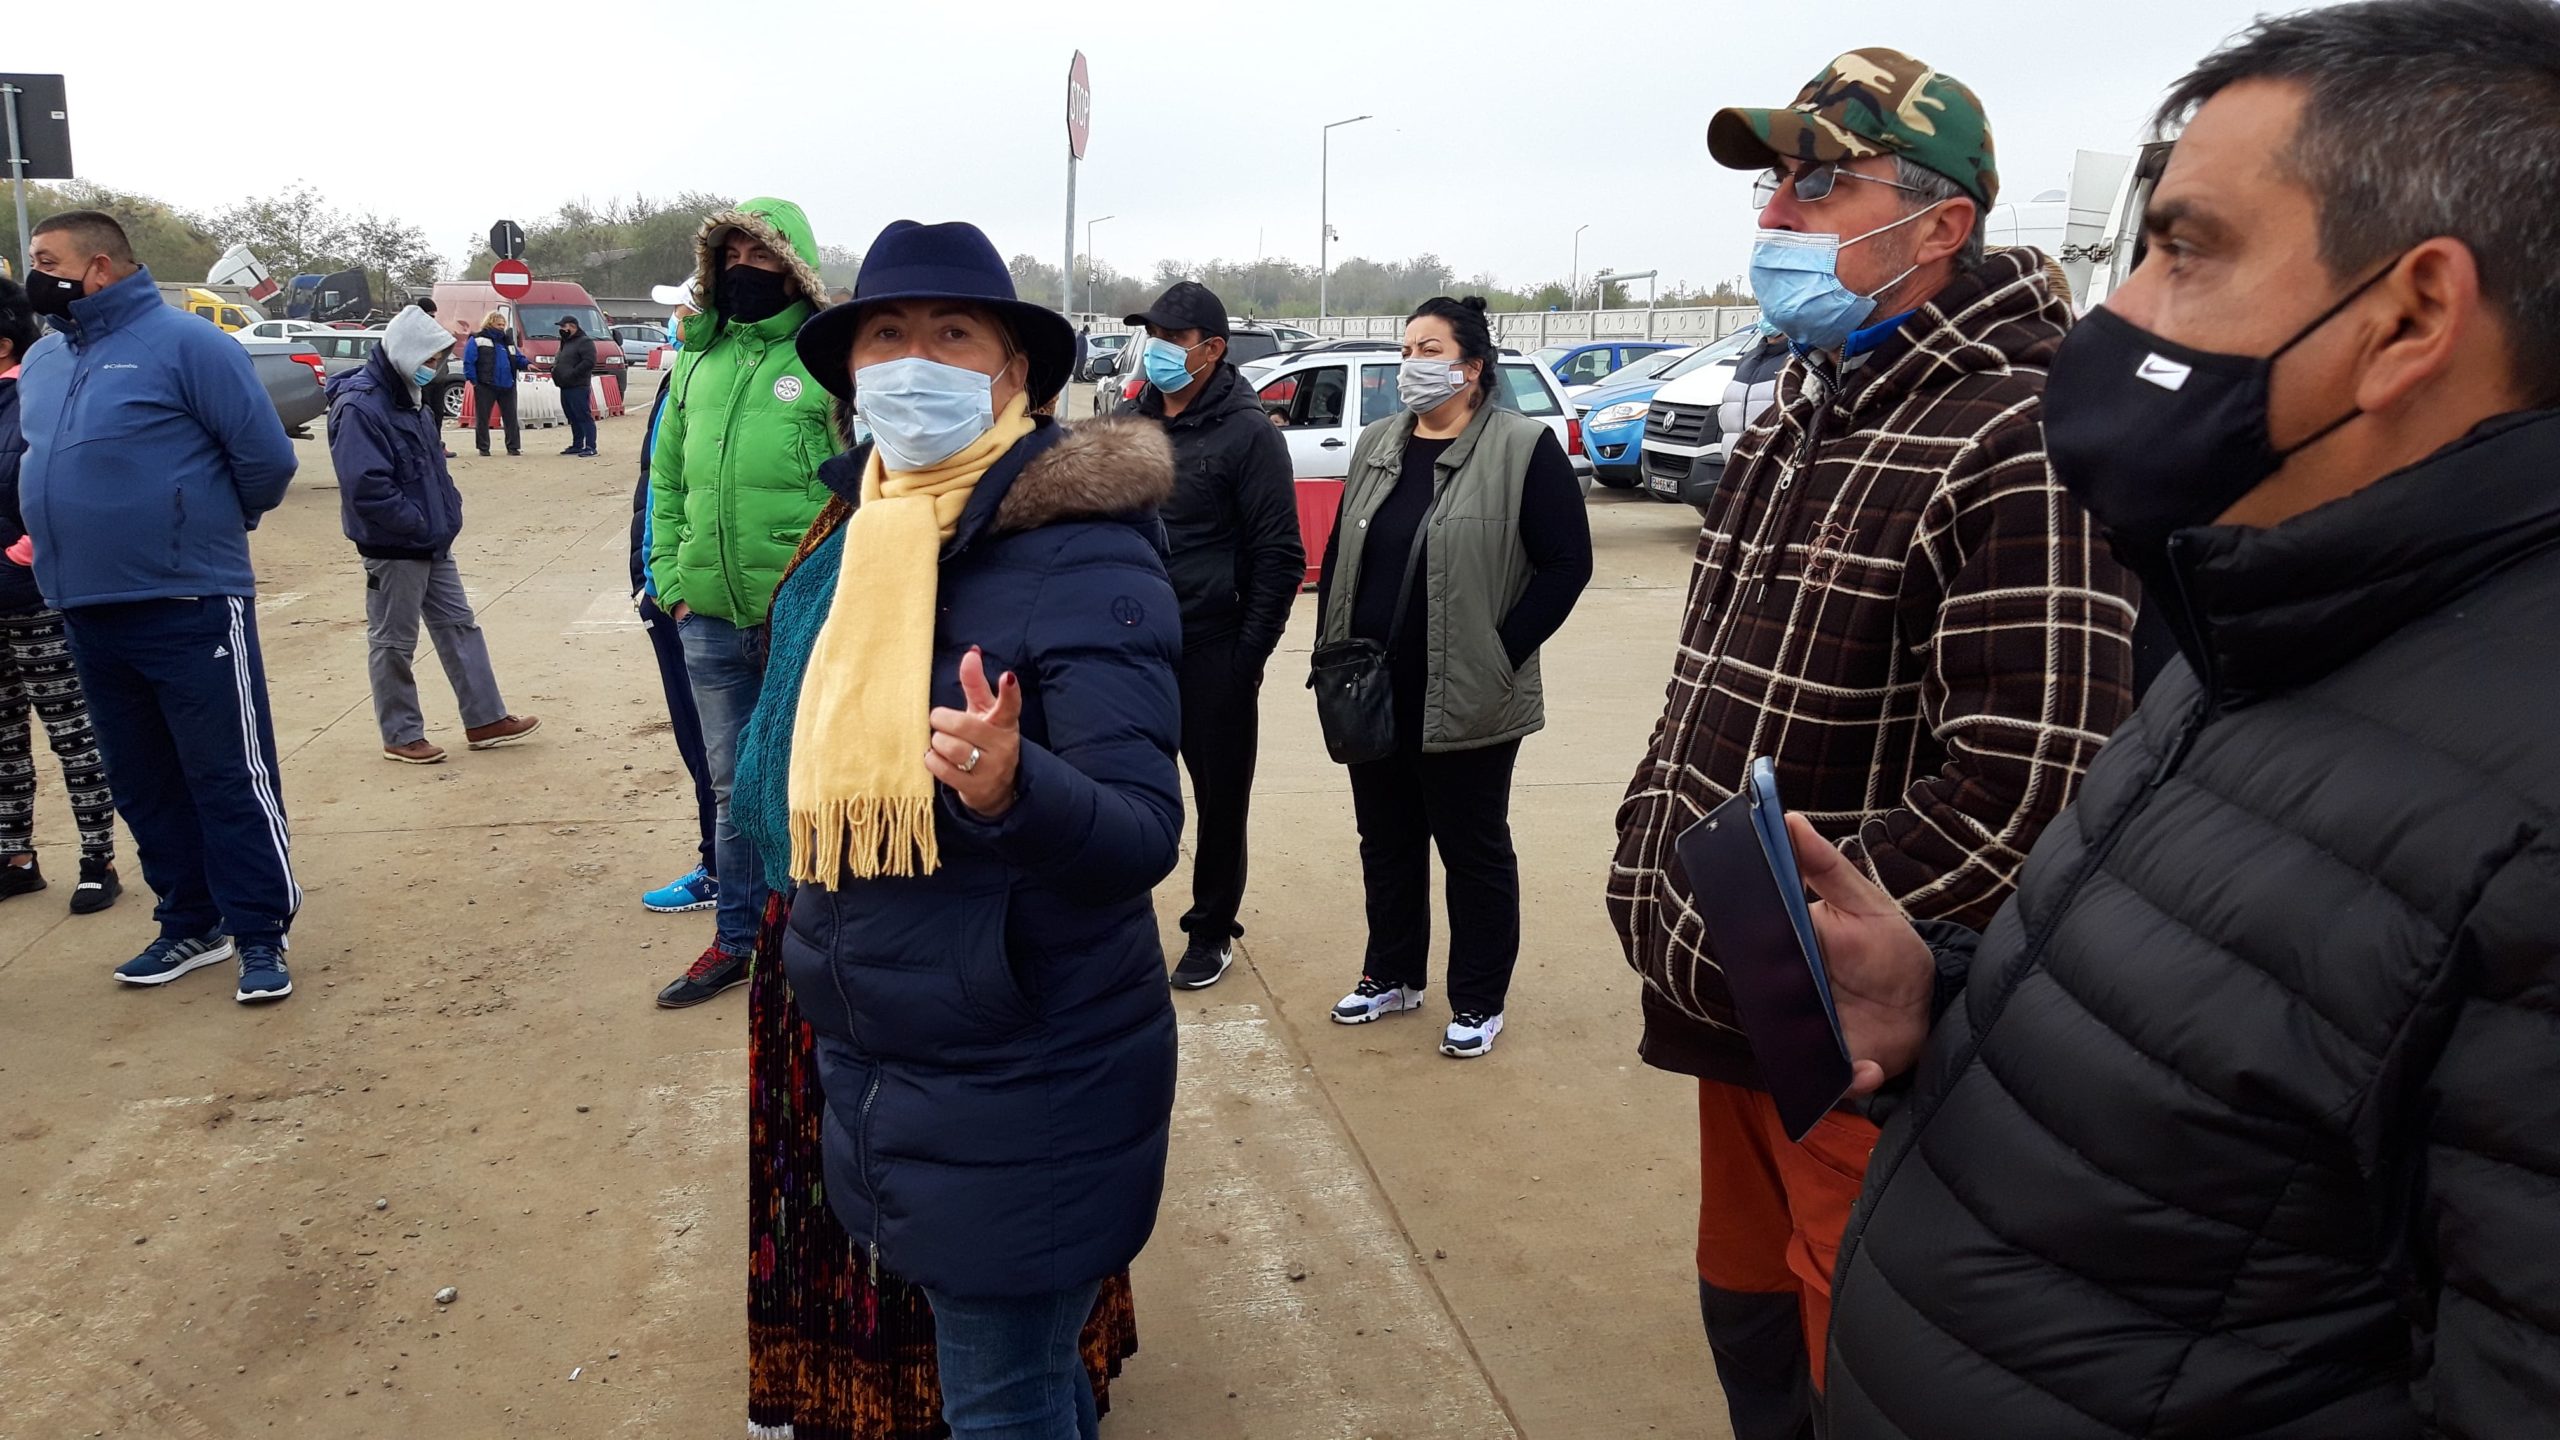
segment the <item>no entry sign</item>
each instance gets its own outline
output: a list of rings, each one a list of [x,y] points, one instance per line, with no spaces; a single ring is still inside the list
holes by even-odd
[[[519,260],[509,259],[497,262],[491,269],[490,282],[500,296],[510,300],[517,300],[529,293],[532,277],[528,266]]]

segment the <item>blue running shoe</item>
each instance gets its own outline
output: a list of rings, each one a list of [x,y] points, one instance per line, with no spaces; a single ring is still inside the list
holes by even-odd
[[[234,999],[245,1005],[280,1000],[292,994],[291,978],[281,951],[277,947],[261,944],[239,946],[239,980]]]
[[[114,979],[125,984],[153,986],[168,983],[194,970],[230,960],[235,952],[232,940],[218,927],[200,937],[162,937],[114,972]]]
[[[697,866],[694,870],[665,886],[647,893],[643,897],[644,906],[650,911],[669,914],[708,910],[716,908],[720,883],[703,867]]]

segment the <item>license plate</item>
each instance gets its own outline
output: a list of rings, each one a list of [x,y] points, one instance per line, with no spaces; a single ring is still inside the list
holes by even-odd
[[[1656,473],[1647,480],[1650,493],[1664,498],[1677,499],[1679,494],[1679,483],[1676,478]]]

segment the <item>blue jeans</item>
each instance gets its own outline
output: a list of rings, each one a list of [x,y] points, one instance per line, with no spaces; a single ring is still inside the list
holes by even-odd
[[[720,889],[716,911],[715,943],[723,952],[740,957],[752,955],[766,894],[755,849],[736,824],[730,810],[739,738],[758,700],[767,656],[768,632],[764,624],[742,628],[698,611],[688,611],[679,629],[686,670],[701,725],[705,757],[717,811],[715,841]]]
[[[1092,1387],[1079,1351],[1079,1338],[1098,1295],[1098,1281],[1064,1292],[1026,1297],[968,1299],[926,1290],[934,1315],[944,1416],[955,1440],[1096,1440],[1099,1418]]]
[[[571,432],[573,447],[591,453],[596,447],[596,432],[592,412],[592,392],[587,386],[573,386],[562,389],[560,395],[564,417]]]

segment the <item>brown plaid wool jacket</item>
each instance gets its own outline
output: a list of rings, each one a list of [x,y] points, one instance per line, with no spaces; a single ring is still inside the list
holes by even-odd
[[[1756,1086],[1756,1074],[1673,849],[1676,836],[1739,788],[1755,755],[1774,757],[1782,797],[1879,881],[1913,917],[1984,926],[2013,888],[2030,845],[2069,800],[2099,746],[2133,708],[2131,635],[2138,588],[2047,468],[2039,411],[2047,367],[2072,318],[2030,250],[1994,251],[1836,380],[1801,357],[1781,374],[1775,405],[1737,442],[1702,532],[1663,714],[1621,807],[1606,901],[1630,963],[1644,979],[1645,1061],[1665,1069]]]

